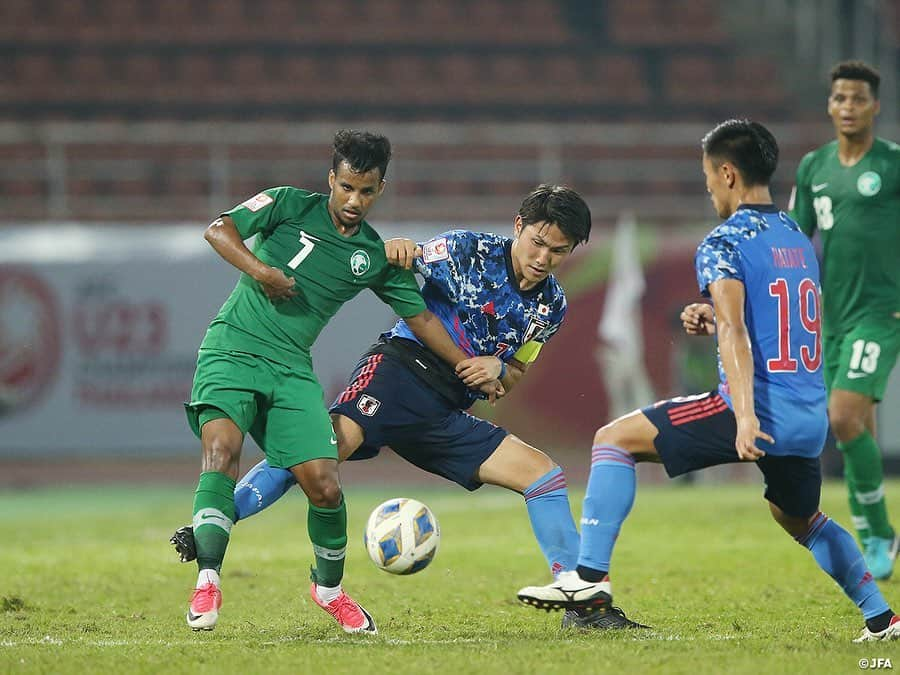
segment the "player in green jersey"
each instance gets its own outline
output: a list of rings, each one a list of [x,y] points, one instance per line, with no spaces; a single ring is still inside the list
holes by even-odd
[[[387,263],[383,241],[364,219],[385,188],[384,178],[391,152],[387,137],[344,129],[335,135],[328,196],[286,186],[264,190],[221,216],[206,229],[205,238],[223,258],[243,272],[238,283],[211,324],[200,347],[190,403],[186,404],[189,423],[202,442],[202,471],[194,499],[193,520],[199,575],[187,615],[188,626],[196,630],[210,630],[215,626],[222,600],[219,575],[235,514],[234,491],[244,434],[250,433],[263,450],[270,465],[290,469],[308,498],[308,531],[316,557],[310,596],[348,632],[376,633],[374,619],[342,590],[347,518],[338,472],[337,442],[309,352],[319,332],[343,304],[368,287],[408,323],[417,336],[444,359],[454,365],[468,357],[453,342],[438,319],[427,310],[412,272]],[[254,234],[256,238],[252,253],[243,242]],[[502,392],[493,382],[480,388]]]
[[[851,511],[869,569],[878,580],[890,577],[900,542],[888,518],[884,495],[881,453],[875,439],[875,406],[882,398],[900,346],[900,146],[874,136],[874,120],[879,111],[878,90],[880,79],[878,72],[860,60],[838,63],[832,71],[828,110],[838,138],[806,155],[799,165],[791,208],[793,217],[810,237],[817,228],[823,244],[823,331],[826,385],[829,391],[828,409],[831,426],[843,456]]]

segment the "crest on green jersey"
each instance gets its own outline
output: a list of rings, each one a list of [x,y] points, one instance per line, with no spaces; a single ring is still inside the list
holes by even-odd
[[[860,194],[867,197],[874,196],[880,191],[882,184],[881,178],[879,174],[873,171],[867,171],[860,175],[857,181],[857,188]]]
[[[371,264],[369,256],[364,250],[359,249],[354,251],[350,258],[350,267],[353,274],[358,277],[364,275],[369,269]]]

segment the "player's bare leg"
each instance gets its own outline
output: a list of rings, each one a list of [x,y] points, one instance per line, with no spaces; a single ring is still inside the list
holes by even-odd
[[[218,611],[222,603],[219,574],[229,540],[234,518],[234,493],[235,480],[238,473],[243,434],[233,421],[224,416],[204,422],[201,428],[202,470],[194,501],[193,532],[199,572],[197,582],[186,617],[188,625],[195,630],[212,630],[217,622]]]
[[[500,486],[523,494],[534,534],[554,576],[563,571],[574,569],[579,545],[579,537],[571,514],[566,479],[562,470],[548,455],[509,433],[490,456],[480,466],[475,476],[479,482]]]

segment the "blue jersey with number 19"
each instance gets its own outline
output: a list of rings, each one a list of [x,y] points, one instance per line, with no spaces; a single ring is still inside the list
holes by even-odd
[[[754,401],[761,428],[775,439],[775,445],[760,441],[758,447],[770,454],[815,457],[821,453],[827,431],[826,395],[822,372],[821,324],[818,265],[813,247],[796,223],[773,205],[742,205],[732,216],[712,231],[700,244],[694,259],[700,292],[709,297],[709,285],[721,279],[737,279],[745,285],[745,320],[749,334],[754,364]],[[728,385],[719,355],[720,393],[733,408]]]

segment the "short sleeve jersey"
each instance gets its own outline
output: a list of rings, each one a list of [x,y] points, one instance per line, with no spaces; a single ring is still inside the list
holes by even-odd
[[[897,144],[876,138],[871,149],[852,167],[843,166],[838,157],[838,142],[834,141],[806,155],[798,167],[791,213],[804,232],[811,236],[815,229],[819,230],[823,247],[823,298],[826,335],[841,335],[863,318],[890,320],[900,317],[900,148]]]
[[[209,328],[200,348],[235,350],[263,356],[288,365],[296,359],[297,351],[308,352],[322,329],[344,303],[369,287],[401,317],[409,317],[426,310],[413,272],[387,264],[382,238],[364,221],[353,236],[345,237],[337,232],[327,208],[328,196],[291,187],[278,187],[265,190],[227,212],[244,240],[256,234],[253,252],[263,263],[279,269],[295,280],[296,297],[272,304],[256,281],[244,273]]]
[[[778,455],[817,456],[821,451],[827,429],[826,396],[823,378],[818,266],[813,246],[794,221],[771,205],[745,205],[705,237],[696,251],[695,265],[699,289],[708,297],[711,283],[725,279],[738,279],[745,287],[744,313],[753,355],[755,411],[763,429],[776,439],[775,446],[759,445],[763,450]],[[727,379],[719,354],[720,392],[733,409]]]
[[[520,290],[515,276],[511,255],[512,239],[494,234],[452,230],[422,244],[423,256],[415,261],[416,270],[424,279],[422,293],[429,310],[439,317],[448,332],[461,349],[471,356],[495,355],[507,362],[527,342],[545,343],[558,331],[567,310],[565,294],[556,279],[551,275],[531,289]],[[400,320],[390,334],[411,339],[415,339],[405,322]]]

